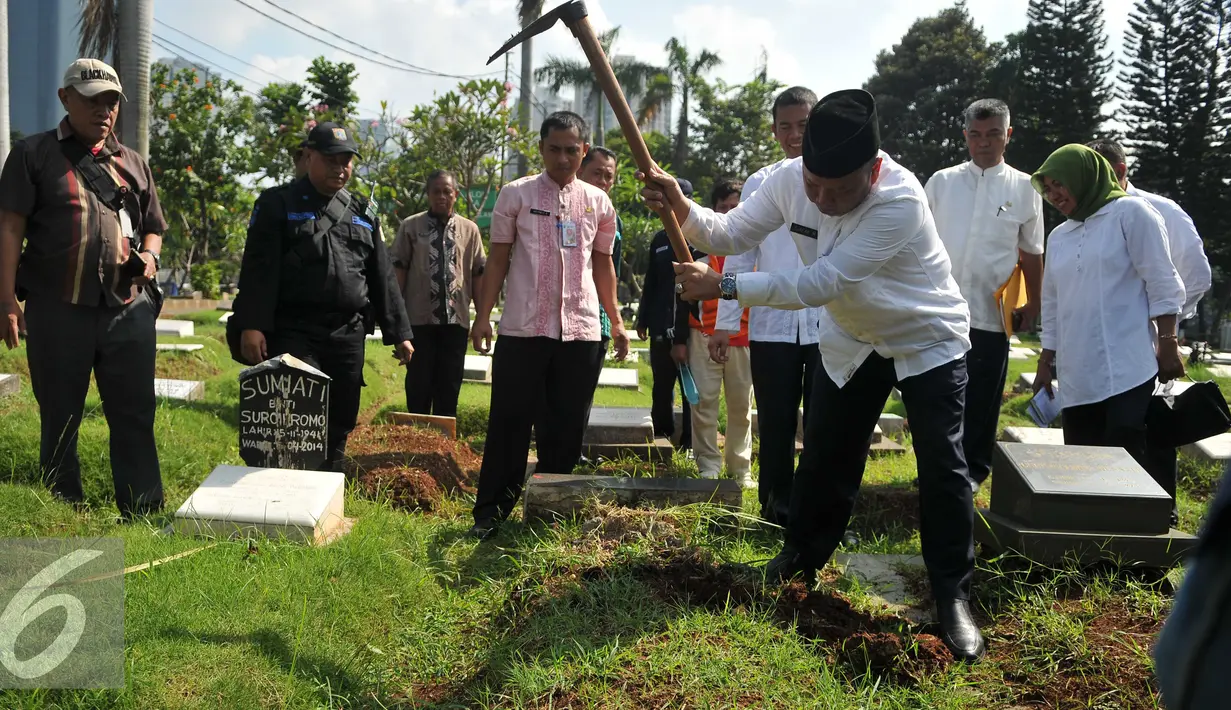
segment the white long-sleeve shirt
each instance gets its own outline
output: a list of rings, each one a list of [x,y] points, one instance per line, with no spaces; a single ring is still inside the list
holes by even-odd
[[[1184,302],[1184,287],[1171,261],[1162,218],[1143,198],[1123,197],[1112,201],[1083,222],[1069,220],[1052,230],[1044,272],[1042,304],[1042,347],[1055,352],[1062,408],[1100,402],[1142,384],[1158,372],[1151,321],[1159,316],[1178,315]]]
[[[1137,188],[1130,183],[1126,190],[1129,195],[1145,199],[1163,218],[1172,261],[1183,283],[1185,291],[1185,301],[1181,318],[1186,320],[1195,316],[1197,304],[1212,285],[1211,269],[1203,247],[1203,243],[1190,216],[1175,202],[1165,197]]]
[[[1003,163],[985,170],[969,162],[934,173],[925,188],[939,235],[951,259],[953,275],[970,308],[972,329],[1004,333],[1001,311],[995,300],[995,293],[1010,277],[1019,260],[1019,250],[1029,254],[1043,254],[1043,235],[1042,198],[1031,184],[1029,176]]]
[[[792,311],[760,306],[749,309],[748,328],[750,341],[765,342],[798,343],[802,345],[815,345],[819,339],[819,309],[809,308]],[[765,240],[748,252],[728,257],[725,261],[724,272],[737,274],[758,271],[794,271],[804,267],[804,263],[785,224],[768,235]],[[736,300],[719,300],[716,330],[739,331],[742,308]],[[785,159],[759,170],[746,180],[741,196],[741,201],[748,201],[770,175],[790,161]]]
[[[968,307],[950,273],[950,262],[936,231],[922,186],[914,175],[883,153],[879,179],[864,202],[847,214],[835,217],[823,215],[805,194],[800,158],[788,161],[767,179],[751,198],[723,216],[693,204],[683,227],[685,236],[710,254],[741,254],[759,245],[769,234],[785,224],[806,267],[790,271],[742,273],[737,276],[737,296],[742,307],[765,306],[794,310],[821,306],[819,346],[827,374],[841,388],[872,352],[893,360],[900,380],[961,358],[970,347]]]

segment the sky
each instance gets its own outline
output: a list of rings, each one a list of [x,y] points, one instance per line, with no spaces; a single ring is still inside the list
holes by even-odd
[[[255,12],[254,8],[305,32],[354,51],[359,49],[279,10],[283,7],[345,38],[400,61],[447,74],[504,78],[505,63],[501,57],[487,67],[486,59],[518,29],[513,0],[155,0],[155,36],[179,46],[178,53],[193,61],[203,60],[253,90],[272,80],[302,81],[311,58],[322,55],[334,61],[352,61],[359,69],[357,88],[361,116],[375,116],[384,100],[396,116],[456,86],[458,79],[415,74],[381,66],[320,43]],[[951,0],[589,0],[590,22],[600,31],[619,25],[622,29],[613,54],[629,54],[653,64],[665,64],[664,43],[676,36],[694,52],[711,49],[724,61],[709,77],[740,84],[752,78],[764,52],[770,77],[789,85],[804,85],[820,94],[860,86],[873,73],[876,54],[895,45],[914,20],[953,5]],[[968,9],[991,41],[1025,27],[1028,0],[970,0]],[[536,67],[549,55],[585,59],[575,39],[560,25],[534,39]],[[1103,0],[1109,49],[1118,56],[1132,0]],[[513,50],[509,65],[511,82],[517,83],[520,50]],[[167,57],[171,53],[155,46],[155,57]],[[560,0],[547,0],[548,9]]]

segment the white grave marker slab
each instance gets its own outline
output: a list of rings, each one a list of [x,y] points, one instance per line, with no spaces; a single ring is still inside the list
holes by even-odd
[[[648,444],[654,441],[654,433],[650,410],[645,408],[623,407],[592,407],[583,443],[594,444]]]
[[[608,386],[634,390],[638,389],[638,370],[631,368],[604,368],[600,373],[598,384],[600,386]]]
[[[634,363],[638,362],[638,353],[631,348],[624,362]],[[605,357],[605,360],[610,361],[616,361],[614,349],[608,351]]]
[[[803,410],[802,407],[798,409],[797,420],[796,438],[802,442],[803,436]],[[751,409],[751,425],[753,434],[759,437],[759,418],[757,409]]]
[[[169,335],[183,337],[194,336],[194,324],[192,321],[170,320],[158,319],[156,322],[156,335]]]
[[[193,352],[203,350],[205,346],[199,343],[159,343],[155,345],[157,351],[170,352]]]
[[[1014,360],[1028,360],[1035,356],[1035,353],[1032,349],[1020,347],[1010,347],[1009,355],[1009,359]]]
[[[1021,346],[1022,342],[1017,335],[1013,335],[1009,337],[1009,342],[1011,346]]]
[[[219,317],[218,322],[224,324],[232,317],[233,313],[232,311],[225,312]]]
[[[473,355],[469,354],[465,356],[463,380],[483,382],[489,382],[491,378],[492,366],[492,357],[485,355]]]
[[[884,434],[891,436],[896,436],[905,432],[905,419],[899,415],[890,413],[881,413],[878,425]]]
[[[19,376],[11,374],[0,374],[0,397],[16,394],[20,389],[20,380]]]
[[[343,524],[344,473],[222,465],[217,467],[176,512],[174,529],[183,534],[228,538],[256,533],[272,538],[285,538],[310,543],[327,542]]]
[[[155,396],[161,398],[188,401],[203,399],[204,394],[204,383],[200,381],[193,381],[157,378],[154,380]]]
[[[366,335],[366,341],[379,343],[383,342],[383,336],[382,332],[377,328],[374,333]]]
[[[1064,445],[1064,438],[1062,429],[1030,427],[1006,427],[1001,438],[1003,441],[1039,445]]]
[[[1231,433],[1223,433],[1182,447],[1181,451],[1189,456],[1203,461],[1222,462],[1231,459]]]
[[[1231,365],[1221,364],[1214,364],[1206,367],[1212,376],[1220,378],[1231,378]]]

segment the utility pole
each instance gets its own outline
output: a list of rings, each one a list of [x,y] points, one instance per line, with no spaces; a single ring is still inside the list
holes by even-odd
[[[504,182],[506,169],[506,148],[508,140],[507,132],[501,145],[500,159],[501,171],[501,185]],[[509,86],[510,63],[511,51],[506,53],[505,58],[504,81],[504,86]]]
[[[10,150],[9,72],[8,67],[8,21],[7,0],[0,0],[0,167],[2,167],[7,158]]]

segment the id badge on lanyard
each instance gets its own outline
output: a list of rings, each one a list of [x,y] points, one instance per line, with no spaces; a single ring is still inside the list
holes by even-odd
[[[131,245],[134,243],[134,230],[130,215],[127,209],[119,209],[118,215],[121,227],[122,237],[128,239]]]
[[[560,199],[558,217],[558,227],[560,234],[561,246],[567,248],[576,248],[579,244],[577,223],[570,217],[566,219],[570,212],[563,190],[560,194]]]

